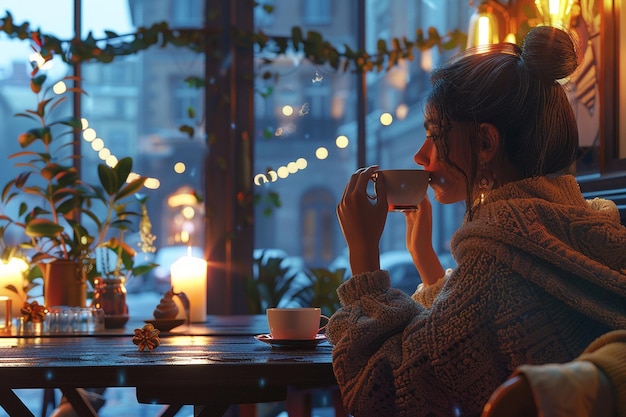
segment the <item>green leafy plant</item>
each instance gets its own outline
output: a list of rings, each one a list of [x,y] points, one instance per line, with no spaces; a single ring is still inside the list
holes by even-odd
[[[21,169],[18,175],[6,183],[2,190],[1,201],[6,208],[24,194],[29,198],[18,203],[17,216],[0,214],[0,238],[10,226],[21,227],[27,240],[20,245],[25,252],[30,253],[33,269],[37,268],[37,263],[55,260],[67,260],[82,263],[85,268],[90,263],[95,248],[104,247],[115,252],[119,259],[117,271],[123,269],[136,275],[149,271],[155,265],[143,265],[136,268],[133,263],[135,251],[123,242],[123,234],[132,226],[131,217],[143,217],[141,212],[129,210],[130,198],[142,189],[146,178],[132,175],[132,158],[123,158],[112,167],[102,163],[97,166],[99,183],[92,185],[83,181],[73,163],[75,159],[65,149],[72,146],[73,142],[61,138],[72,134],[81,128],[80,120],[71,117],[49,120],[66,100],[68,93],[84,93],[78,88],[67,88],[60,94],[56,94],[51,86],[46,87],[47,76],[34,68],[30,85],[37,98],[37,107],[16,115],[36,122],[37,126],[20,135],[17,141],[23,150],[8,157],[17,160],[15,166]],[[62,82],[74,81],[76,77],[65,77]],[[136,202],[143,205],[145,199]]]
[[[59,135],[61,137],[72,133],[72,129],[80,128],[80,122],[69,118],[48,122],[48,116],[66,100],[65,96],[50,97],[47,91],[41,92],[47,76],[38,74],[36,69],[29,85],[38,98],[37,107],[15,116],[28,118],[37,122],[39,126],[19,135],[18,140],[20,147],[27,150],[13,154],[9,157],[24,159],[14,164],[23,170],[5,185],[2,191],[2,204],[8,205],[14,198],[23,193],[42,203],[31,207],[25,202],[20,202],[17,219],[12,219],[6,215],[1,215],[0,220],[6,221],[6,226],[13,224],[23,228],[25,233],[30,239],[29,243],[24,243],[22,247],[34,249],[36,253],[32,260],[36,262],[47,258],[78,259],[89,245],[88,232],[76,219],[91,193],[87,185],[82,182],[75,167],[71,163],[71,157],[63,155],[64,147],[71,146],[71,142],[58,143],[54,139],[53,130],[63,126],[71,128]],[[35,149],[36,144],[42,145]]]
[[[333,271],[325,268],[312,268],[304,271],[305,274],[309,281],[309,285],[304,286],[293,295],[291,299],[306,307],[317,307],[321,308],[323,314],[329,316],[339,309],[341,305],[337,293],[337,288],[342,284],[346,271],[344,267]]]
[[[105,202],[106,214],[104,221],[94,220],[97,225],[98,235],[95,241],[96,249],[113,252],[116,258],[115,267],[112,271],[106,270],[98,271],[103,274],[103,278],[124,276],[128,277],[141,275],[148,272],[156,266],[156,264],[149,264],[135,265],[135,250],[124,242],[124,234],[131,228],[132,224],[129,217],[141,217],[142,222],[149,221],[145,207],[146,197],[137,194],[145,182],[145,178],[138,178],[134,180],[127,181],[132,171],[132,158],[122,158],[114,168],[104,164],[98,164],[98,175],[101,186],[94,187],[95,192],[98,200]],[[142,212],[128,210],[128,202],[122,202],[127,198],[135,195],[137,203],[141,205]],[[142,230],[142,240],[144,244],[143,251],[155,251],[151,244],[154,238],[146,246],[144,236],[147,231]],[[118,235],[107,239],[110,229],[117,229]]]
[[[336,47],[317,31],[304,31],[299,27],[292,27],[290,36],[271,36],[260,30],[252,32],[231,29],[233,38],[241,45],[251,45],[260,51],[266,51],[277,57],[290,51],[302,52],[315,65],[328,65],[337,70],[347,71],[351,69],[358,71],[381,71],[391,68],[403,59],[413,60],[415,50],[426,50],[437,47],[441,50],[450,50],[467,45],[467,35],[458,29],[441,35],[434,27],[416,30],[413,37],[392,38],[389,42],[379,38],[374,54],[363,50],[354,50],[345,45],[340,48]],[[15,22],[10,12],[6,10],[6,15],[0,19],[0,31],[12,38],[34,41],[43,51],[42,55],[57,53],[66,63],[94,61],[105,63],[112,62],[115,57],[135,54],[152,47],[166,47],[170,46],[183,47],[199,53],[205,53],[209,44],[216,43],[222,34],[220,30],[208,28],[172,28],[165,22],[158,22],[148,27],[139,27],[134,33],[120,34],[107,30],[102,38],[95,39],[91,32],[83,39],[63,39],[31,29],[29,22],[21,23]],[[272,74],[268,72],[261,75],[265,78],[272,78]],[[273,59],[265,57],[266,63],[271,64]]]
[[[253,269],[255,272],[254,276],[248,278],[245,282],[245,288],[249,314],[264,314],[266,308],[277,307],[283,300],[287,300],[287,294],[293,290],[294,281],[297,277],[300,271],[295,270],[285,264],[286,257],[268,255],[268,252],[264,250],[254,260]]]

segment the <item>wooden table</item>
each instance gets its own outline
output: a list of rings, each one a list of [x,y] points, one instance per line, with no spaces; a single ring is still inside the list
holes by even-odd
[[[331,347],[326,341],[312,349],[276,349],[255,339],[253,335],[268,332],[265,316],[210,316],[204,325],[182,326],[160,336],[162,345],[153,351],[140,352],[132,342],[132,335],[135,325],[140,328],[143,323],[130,323],[123,329],[97,334],[73,335],[43,335],[38,337],[6,335],[0,339],[0,403],[10,415],[28,416],[32,414],[11,390],[26,388],[59,388],[81,416],[97,415],[75,388],[136,387],[138,402],[172,405],[161,416],[173,416],[184,405],[194,405],[198,416],[222,416],[231,405],[289,400],[287,392],[335,386],[336,382],[331,365]],[[306,409],[294,413],[307,415]]]

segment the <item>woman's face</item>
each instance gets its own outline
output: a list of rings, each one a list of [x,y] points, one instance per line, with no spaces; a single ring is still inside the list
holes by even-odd
[[[431,120],[427,118],[425,121],[426,137],[424,143],[414,156],[414,161],[419,165],[423,166],[424,170],[429,171],[431,175],[430,185],[434,191],[436,200],[444,204],[449,204],[466,200],[466,185],[464,177],[456,168],[451,166],[440,158],[437,151],[436,140],[446,140],[449,145],[449,159],[467,173],[470,162],[469,154],[470,150],[465,146],[462,146],[463,142],[459,137],[459,130],[454,128],[454,123],[448,127],[441,127],[437,125],[438,121]],[[441,137],[445,130],[447,130],[447,137]]]

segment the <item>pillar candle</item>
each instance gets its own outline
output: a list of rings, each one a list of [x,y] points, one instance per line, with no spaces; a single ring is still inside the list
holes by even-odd
[[[188,256],[183,256],[173,263],[171,267],[171,284],[175,293],[184,292],[188,297],[190,304],[190,322],[194,322],[198,323],[206,321],[207,272],[207,262],[200,258]]]
[[[0,295],[10,297],[12,301],[12,317],[18,317],[21,315],[20,310],[25,299],[25,295],[23,289],[23,272],[25,267],[28,267],[23,260],[16,258],[12,258],[6,263],[0,260]],[[16,288],[18,292],[17,294],[13,291],[6,288],[9,284]]]

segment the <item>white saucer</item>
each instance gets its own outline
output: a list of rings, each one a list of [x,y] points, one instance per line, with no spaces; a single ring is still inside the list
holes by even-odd
[[[280,348],[315,348],[318,344],[327,340],[325,334],[317,334],[315,339],[307,340],[300,340],[278,339],[273,339],[270,334],[263,334],[254,336],[256,340],[269,344],[273,347]]]

